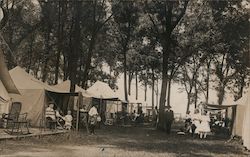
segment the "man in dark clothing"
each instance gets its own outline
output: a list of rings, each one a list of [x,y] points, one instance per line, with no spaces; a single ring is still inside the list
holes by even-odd
[[[165,120],[166,124],[165,122],[166,126],[166,130],[167,134],[170,134],[171,130],[171,126],[173,122],[174,118],[174,114],[172,110],[171,109],[170,110],[171,106],[167,106],[166,110],[165,111]]]

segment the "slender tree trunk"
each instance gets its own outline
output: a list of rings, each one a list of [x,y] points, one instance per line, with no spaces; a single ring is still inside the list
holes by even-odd
[[[135,73],[136,87],[136,100],[138,100],[138,73],[137,69]]]
[[[44,57],[43,60],[43,66],[42,77],[42,81],[45,82],[47,78],[48,74],[48,65],[50,50],[50,36],[51,28],[49,23],[48,25],[50,26],[47,26],[47,31],[45,33],[45,37],[46,35],[45,40],[46,38],[45,43],[45,53],[43,57]]]
[[[26,69],[26,72],[29,73],[32,65],[33,54],[32,56],[33,52],[33,40],[34,40],[33,36],[31,36],[30,43],[29,43],[28,58],[28,65]]]
[[[126,61],[127,63],[127,56],[126,55],[127,51],[125,47],[123,51],[124,63],[123,62],[124,70],[123,68],[124,72],[124,92],[125,96],[124,94],[125,98],[125,101],[128,101],[128,97],[127,86],[127,66]]]
[[[73,18],[74,18],[73,22],[74,22],[73,36],[71,37],[73,38],[71,42],[72,55],[70,55],[70,59],[69,63],[70,67],[69,66],[70,72],[70,76],[69,76],[71,81],[70,90],[70,92],[75,92],[75,86],[77,82],[76,78],[77,72],[78,62],[78,58],[80,50],[81,45],[80,44],[80,31],[81,33],[80,24],[80,16],[81,2],[79,1],[74,1],[74,5],[75,13]],[[71,106],[70,108],[72,108]]]
[[[187,98],[187,107],[186,112],[187,114],[190,110],[190,105],[191,93],[188,93]]]
[[[197,82],[196,84],[197,79],[196,81],[197,77],[195,80],[194,88],[195,86],[194,91],[195,89],[195,99],[194,100],[195,102],[194,103],[196,108],[198,100],[198,95]]]
[[[152,68],[152,109],[154,109],[154,100],[155,102],[154,98],[155,94],[154,95],[155,91],[155,80],[154,71]]]
[[[133,73],[131,72],[129,72],[129,76],[128,81],[129,79],[128,86],[128,95],[131,95],[131,85],[133,77]]]
[[[171,75],[169,79],[168,82],[168,90],[167,95],[168,93],[167,100],[167,106],[171,106],[170,102],[171,92],[171,82],[172,78],[171,77],[172,77]]]
[[[158,106],[159,102],[159,90],[158,83],[159,79],[157,77],[156,81],[157,79],[156,84],[157,82],[156,91],[156,106]]]
[[[144,101],[147,101],[147,82],[145,82],[145,83],[144,87],[145,85],[144,90]]]
[[[206,85],[206,104],[210,103],[209,102],[209,89],[210,85],[209,87],[210,75],[210,69],[211,61],[210,59],[207,63],[207,72]]]
[[[55,79],[54,84],[58,84],[59,75],[60,63],[61,52],[62,50],[63,44],[62,42],[64,41],[62,40],[63,38],[64,21],[64,17],[63,15],[65,11],[64,6],[64,2],[59,1],[58,4],[58,28],[57,32],[58,31],[57,48],[56,60],[55,69],[56,67],[55,72]]]
[[[92,35],[90,43],[88,50],[87,59],[86,57],[85,67],[83,75],[83,79],[84,89],[87,89],[88,86],[87,85],[88,78],[89,72],[89,70],[91,66],[91,61],[94,49],[96,37],[97,36],[96,32],[93,32]]]

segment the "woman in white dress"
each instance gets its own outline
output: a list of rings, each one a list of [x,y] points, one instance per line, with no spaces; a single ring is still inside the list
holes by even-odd
[[[201,118],[200,113],[198,109],[195,109],[194,114],[191,116],[192,122],[191,128],[192,136],[195,136],[193,135],[199,133],[198,130],[198,129],[200,126],[200,116]]]
[[[209,121],[210,123],[210,119],[209,114],[206,114],[206,112],[203,112],[203,113],[200,117],[201,122],[198,128],[197,129],[197,130],[199,134],[201,139],[203,138],[207,138],[206,137],[209,132],[211,132],[210,126]]]

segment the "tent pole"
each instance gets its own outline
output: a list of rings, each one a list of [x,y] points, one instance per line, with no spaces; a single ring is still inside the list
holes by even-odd
[[[79,131],[79,110],[80,104],[81,98],[80,100],[81,94],[81,92],[79,92],[78,95],[77,108],[77,113],[76,126],[76,131]]]

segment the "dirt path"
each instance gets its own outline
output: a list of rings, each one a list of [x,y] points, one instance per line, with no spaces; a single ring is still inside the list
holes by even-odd
[[[229,157],[246,156],[250,155],[243,152],[241,146],[235,143],[225,143],[226,140],[211,137],[206,140],[194,139],[188,136],[180,136],[173,133],[170,137],[164,133],[145,127],[134,127],[128,128],[110,127],[104,129],[98,130],[96,136],[90,136],[85,133],[63,135],[44,137],[40,139],[36,138],[31,138],[13,141],[0,141],[0,156],[7,157],[142,157],[153,157],[157,156],[162,157],[173,157],[178,156],[207,157],[214,156]]]

